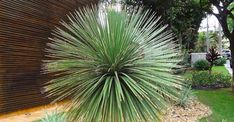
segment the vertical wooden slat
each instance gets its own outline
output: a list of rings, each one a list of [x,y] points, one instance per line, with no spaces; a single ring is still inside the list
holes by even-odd
[[[48,76],[41,75],[41,69],[42,61],[44,57],[44,50],[48,41],[48,37],[50,37],[51,30],[53,30],[55,26],[59,26],[59,22],[61,19],[66,20],[66,14],[73,11],[79,7],[80,7],[92,4],[96,4],[99,0],[0,0],[0,113],[2,113],[43,104],[48,103],[49,99],[45,98],[45,94],[41,94],[41,87],[44,82],[48,80]]]

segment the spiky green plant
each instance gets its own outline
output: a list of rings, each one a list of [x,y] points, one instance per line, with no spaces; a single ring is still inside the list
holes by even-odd
[[[66,122],[65,117],[65,113],[58,113],[57,109],[56,111],[54,111],[51,113],[50,114],[48,113],[45,114],[45,117],[40,120],[34,122]]]
[[[177,105],[178,105],[184,108],[189,104],[189,100],[190,100],[194,98],[194,91],[193,91],[191,86],[187,87],[184,87],[181,92],[181,95],[177,103]]]
[[[169,102],[178,100],[179,93],[178,91],[182,85],[180,77],[171,74],[171,67],[176,67],[180,57],[178,45],[174,41],[174,36],[170,31],[166,31],[166,27],[160,24],[159,18],[155,17],[155,14],[149,11],[143,12],[140,10],[130,15],[125,11],[118,12],[111,10],[107,11],[105,21],[98,19],[97,9],[94,7],[90,9],[86,8],[79,10],[68,16],[70,22],[61,22],[63,27],[55,29],[52,34],[53,35],[46,51],[51,60],[45,60],[45,72],[55,74],[57,76],[46,85],[46,90],[50,96],[56,97],[55,101],[66,99],[70,99],[67,115],[67,119],[74,121],[81,120],[87,122],[95,122],[99,121],[106,122],[124,122],[151,121],[159,121],[161,113],[167,106]]]

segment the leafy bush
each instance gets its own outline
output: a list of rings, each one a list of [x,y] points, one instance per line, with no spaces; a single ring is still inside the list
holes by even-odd
[[[170,32],[166,31],[167,26],[163,26],[158,23],[158,18],[155,18],[155,14],[148,11],[145,12],[139,11],[130,15],[124,11],[119,12],[109,11],[105,14],[105,21],[100,22],[98,18],[98,11],[95,7],[91,9],[85,8],[76,12],[68,17],[70,22],[62,22],[63,27],[57,29],[53,31],[51,40],[46,51],[50,60],[44,60],[44,72],[54,74],[57,76],[47,84],[46,89],[50,97],[56,97],[55,101],[71,98],[70,108],[66,114],[66,118],[69,118],[69,121],[78,121],[82,118],[86,122],[96,122],[100,121],[107,122],[117,122],[155,121],[159,121],[161,111],[166,108],[170,101],[177,101],[180,95],[179,89],[181,89],[181,77],[171,74],[171,67],[177,67],[177,64],[180,60],[179,49],[177,44],[173,41],[174,35]]]
[[[206,60],[200,60],[196,61],[193,65],[193,67],[197,70],[209,70],[209,68],[210,66],[208,61]]]
[[[220,58],[216,60],[215,59],[214,64],[217,66],[223,66],[226,62],[226,58]]]
[[[194,72],[193,71],[192,76],[189,80],[191,82],[192,86],[192,87],[199,88],[215,88],[230,87],[231,85],[231,77],[230,75],[226,75],[221,73],[213,72],[215,73],[210,74],[206,71],[197,71],[199,72]]]

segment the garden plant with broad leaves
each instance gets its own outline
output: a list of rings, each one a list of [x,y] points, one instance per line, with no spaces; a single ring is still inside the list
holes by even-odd
[[[213,65],[214,65],[214,62],[218,59],[219,59],[220,54],[219,53],[215,47],[211,47],[210,49],[209,47],[209,51],[206,55],[206,59],[209,63],[210,62],[209,70],[209,74],[211,74]]]
[[[177,64],[180,60],[180,50],[171,32],[166,30],[166,26],[160,25],[160,20],[152,11],[143,11],[139,10],[130,14],[125,11],[117,12],[113,10],[108,10],[105,14],[105,20],[98,19],[98,10],[96,7],[80,9],[72,14],[68,15],[69,22],[61,21],[62,27],[57,28],[53,31],[51,40],[46,51],[50,60],[44,60],[44,73],[51,73],[55,75],[54,79],[48,82],[45,87],[49,96],[55,97],[55,102],[60,100],[69,99],[66,115],[67,121],[76,121],[95,122],[99,121],[104,122],[126,122],[149,121],[159,121],[162,114],[167,107],[172,101],[176,102],[180,96],[180,89],[184,86],[180,77],[172,74],[170,69],[177,66]]]

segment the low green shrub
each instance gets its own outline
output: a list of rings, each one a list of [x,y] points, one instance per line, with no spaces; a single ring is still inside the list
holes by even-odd
[[[219,66],[223,66],[226,62],[226,58],[220,58],[214,61],[214,65]]]
[[[193,65],[193,67],[197,70],[209,70],[209,68],[210,66],[208,61],[206,60],[200,60],[196,61]]]
[[[186,107],[188,103],[189,99],[193,98],[194,97],[194,93],[191,86],[189,87],[184,87],[181,92],[181,94],[182,94],[177,102],[177,106],[178,105],[182,107]]]
[[[44,118],[40,120],[34,122],[66,122],[65,119],[65,113],[59,113],[56,111],[52,112],[51,114],[47,113],[46,113]]]
[[[206,71],[197,71],[192,73],[192,77],[188,79],[191,84],[193,88],[217,88],[230,87],[231,85],[231,77],[230,75],[226,75],[221,73],[214,72],[211,74],[210,74]]]

